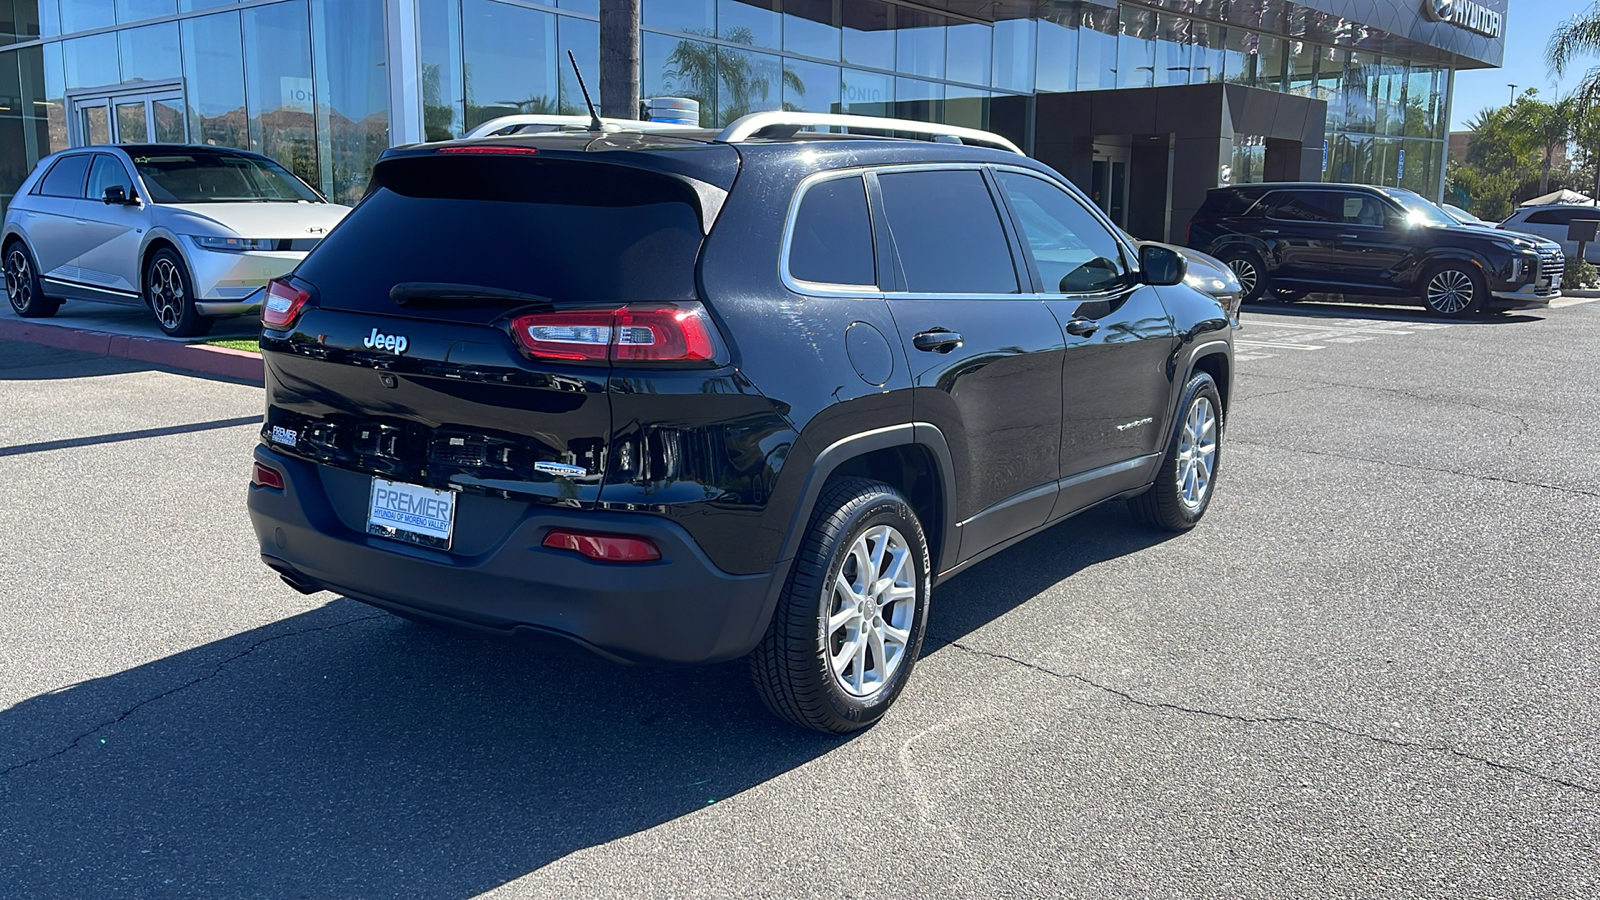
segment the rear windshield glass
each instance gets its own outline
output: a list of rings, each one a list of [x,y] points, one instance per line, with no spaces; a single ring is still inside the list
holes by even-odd
[[[476,157],[396,159],[379,165],[370,194],[303,262],[295,274],[316,286],[323,307],[423,317],[491,320],[507,303],[458,299],[398,306],[389,294],[396,284],[428,283],[487,288],[545,297],[561,305],[684,301],[696,298],[694,270],[701,240],[697,197],[687,185],[662,175],[615,165],[547,159]]]
[[[278,164],[262,158],[237,154],[201,152],[193,153],[176,152],[133,157],[135,165],[155,203],[250,202],[323,202],[316,193]]]

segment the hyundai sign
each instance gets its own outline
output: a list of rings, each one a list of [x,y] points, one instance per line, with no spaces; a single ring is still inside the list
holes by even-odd
[[[1423,0],[1423,9],[1426,16],[1434,21],[1451,23],[1457,26],[1491,38],[1501,38],[1503,31],[1503,14],[1472,0]]]

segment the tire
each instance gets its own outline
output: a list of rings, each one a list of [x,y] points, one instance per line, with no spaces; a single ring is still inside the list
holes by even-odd
[[[870,726],[885,714],[911,675],[924,638],[931,585],[929,552],[925,532],[909,503],[894,488],[875,481],[852,477],[831,482],[822,491],[800,553],[794,562],[767,633],[749,657],[750,674],[763,701],[777,715],[805,728],[842,735]],[[865,609],[877,624],[861,628],[860,612]]]
[[[1204,515],[1214,494],[1221,454],[1225,418],[1219,392],[1211,376],[1201,371],[1191,378],[1183,392],[1172,436],[1154,482],[1147,491],[1126,501],[1134,517],[1146,525],[1173,531],[1185,531],[1194,527]]]
[[[1481,312],[1488,297],[1487,287],[1480,273],[1471,264],[1451,262],[1430,269],[1422,281],[1419,296],[1424,307],[1434,314],[1444,318],[1464,318],[1474,316]]]
[[[1265,273],[1265,267],[1261,259],[1256,253],[1246,250],[1228,251],[1220,258],[1234,273],[1244,291],[1243,302],[1257,302],[1268,294],[1268,278]]]
[[[214,320],[199,314],[194,305],[192,282],[182,258],[172,249],[164,248],[151,255],[146,264],[144,283],[145,299],[155,316],[158,325],[165,334],[174,337],[195,337],[204,335],[211,330]]]
[[[16,314],[25,318],[44,318],[54,316],[61,306],[61,301],[46,297],[32,255],[21,239],[12,242],[5,247],[3,255],[3,266],[6,279],[6,291],[11,307]]]

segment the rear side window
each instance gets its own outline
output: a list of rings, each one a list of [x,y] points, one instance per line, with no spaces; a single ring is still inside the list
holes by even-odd
[[[815,283],[864,286],[876,284],[874,248],[864,182],[859,175],[828,180],[810,186],[803,195],[791,235],[789,271],[794,278]]]
[[[995,203],[981,173],[976,170],[898,172],[879,176],[886,216],[905,275],[907,291],[919,293],[1017,293],[1018,281],[1009,246]]]
[[[1209,191],[1206,199],[1195,217],[1205,219],[1213,219],[1235,217],[1245,215],[1260,197],[1260,193],[1249,193],[1237,190]]]
[[[39,193],[45,196],[67,198],[83,198],[84,190],[90,159],[88,155],[81,154],[62,158],[54,164],[41,183]]]
[[[1308,222],[1334,223],[1343,221],[1343,210],[1339,195],[1333,192],[1317,191],[1300,194],[1277,192],[1267,197],[1264,203],[1269,217],[1282,220]]]
[[[1540,224],[1569,225],[1576,215],[1573,210],[1542,210],[1530,213],[1525,221],[1529,224]]]
[[[316,286],[322,307],[391,314],[401,312],[389,291],[400,283],[428,283],[497,289],[547,298],[561,306],[696,300],[695,267],[702,238],[697,197],[689,186],[663,175],[617,165],[567,160],[464,156],[403,158],[378,164],[367,198],[302,262],[295,274]],[[480,298],[407,303],[404,315],[425,318],[487,322],[505,313],[506,302]]]

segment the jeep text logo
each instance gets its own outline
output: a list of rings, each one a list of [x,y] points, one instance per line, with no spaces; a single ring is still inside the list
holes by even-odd
[[[402,355],[408,347],[408,339],[402,335],[389,335],[381,334],[375,327],[369,336],[363,339],[362,344],[365,348],[390,351]]]
[[[1482,35],[1493,38],[1501,38],[1503,27],[1503,14],[1472,0],[1423,0],[1423,9],[1428,18],[1441,22],[1448,22]]]

